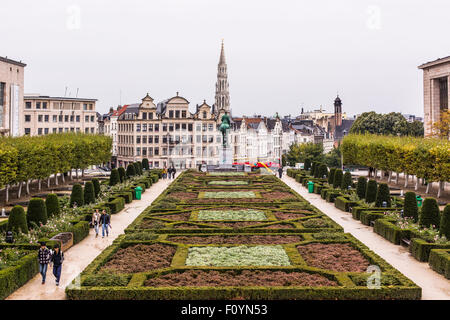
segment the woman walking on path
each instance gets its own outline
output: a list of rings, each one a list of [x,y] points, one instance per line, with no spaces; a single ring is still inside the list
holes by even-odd
[[[172,169],[172,179],[175,179],[176,170],[174,166],[173,165],[171,171]]]
[[[100,217],[100,223],[102,226],[102,237],[103,239],[105,235],[105,231],[106,231],[106,235],[108,238],[109,234],[109,229],[107,228],[111,227],[110,224],[110,217],[106,212],[104,209]]]
[[[54,251],[51,258],[51,262],[53,262],[53,275],[55,276],[56,280],[56,286],[59,286],[60,276],[61,276],[62,264],[64,260],[64,255],[60,248],[58,244],[56,244],[54,248]]]
[[[96,234],[96,238],[98,237],[99,229],[100,220],[101,214],[100,214],[98,209],[96,209],[92,216],[92,224],[94,227]]]
[[[42,284],[45,284],[47,269],[49,261],[50,263],[51,255],[51,250],[46,247],[46,243],[44,242],[40,242],[41,246],[39,250],[38,251],[39,271],[42,276]]]
[[[167,177],[167,169],[168,168],[164,167],[162,173],[163,180],[164,179],[168,178]]]

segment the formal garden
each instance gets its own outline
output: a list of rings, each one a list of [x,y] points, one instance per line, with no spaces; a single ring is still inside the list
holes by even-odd
[[[80,282],[76,281],[66,288],[67,298],[75,300],[130,299],[142,300],[177,299],[187,300],[212,299],[421,299],[421,289],[380,257],[351,235],[343,232],[342,228],[273,175],[263,175],[256,173],[201,173],[194,170],[187,170],[178,177],[131,225],[80,274]],[[382,273],[380,287],[376,291],[372,287],[372,274],[366,270],[374,265],[378,266]]]

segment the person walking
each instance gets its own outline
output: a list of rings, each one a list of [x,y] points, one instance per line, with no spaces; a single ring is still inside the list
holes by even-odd
[[[96,209],[92,216],[92,224],[94,227],[96,234],[96,238],[98,237],[100,221],[101,214],[100,214],[98,209]]]
[[[176,170],[174,166],[172,166],[172,179],[175,179]]]
[[[59,244],[54,245],[54,251],[51,257],[51,261],[53,264],[53,275],[55,276],[56,280],[56,286],[59,286],[59,283],[61,275],[62,268],[62,264],[64,260],[64,254],[61,250]]]
[[[102,226],[102,238],[104,238],[106,231],[106,235],[108,238],[109,234],[109,229],[107,228],[111,227],[110,222],[110,217],[106,212],[104,209],[100,217],[100,223]]]
[[[164,166],[162,173],[163,179],[166,179],[167,177],[167,168]]]
[[[278,170],[280,180],[282,178],[283,170],[284,169],[280,166]]]
[[[46,242],[41,242],[40,244],[41,246],[38,251],[38,253],[39,271],[42,277],[42,284],[45,284],[47,269],[49,263],[51,258],[51,250],[46,247]]]
[[[168,170],[168,175],[169,179],[172,179],[172,168],[171,166]]]

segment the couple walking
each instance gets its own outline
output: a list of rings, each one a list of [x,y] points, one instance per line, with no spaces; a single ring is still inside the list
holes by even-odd
[[[42,277],[42,285],[44,285],[46,280],[46,276],[48,264],[53,264],[53,274],[56,280],[56,286],[59,286],[59,283],[61,275],[62,268],[62,264],[64,260],[64,255],[57,243],[54,247],[54,251],[46,247],[46,242],[41,242],[40,244],[41,246],[38,252],[39,271]]]
[[[109,235],[109,228],[112,228],[110,222],[110,218],[109,213],[108,215],[104,209],[100,215],[98,208],[92,215],[92,219],[91,223],[94,227],[96,233],[96,237],[98,237],[99,229],[100,224],[102,227],[102,238],[104,238],[106,232],[106,234],[107,238]]]
[[[167,175],[169,179],[173,179],[175,178],[176,170],[174,166],[173,166],[168,169],[165,166],[163,169],[163,178],[166,179]]]

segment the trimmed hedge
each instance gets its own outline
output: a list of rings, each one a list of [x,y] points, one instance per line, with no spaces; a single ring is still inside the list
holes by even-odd
[[[442,215],[440,225],[440,236],[445,236],[449,241],[450,239],[450,204],[447,204],[444,209]]]
[[[46,205],[48,218],[49,217],[59,216],[60,212],[60,208],[58,196],[55,194],[49,194],[46,197],[45,203]]]
[[[115,214],[121,211],[124,207],[125,203],[125,199],[123,197],[119,197],[115,199],[106,203],[106,204],[110,209],[111,214]]]
[[[334,188],[340,188],[342,184],[343,176],[343,171],[340,169],[336,169],[334,176],[333,185]]]
[[[121,167],[120,167],[117,169],[119,174],[120,180],[120,182],[124,182],[126,179],[126,173],[125,168]]]
[[[330,170],[328,178],[328,183],[331,187],[332,186],[334,182],[334,178],[336,170],[336,168],[330,168]]]
[[[395,221],[388,219],[376,219],[374,227],[374,232],[375,232],[394,244],[399,245],[402,239],[408,238],[409,240],[410,230],[406,229],[402,229],[398,227],[393,223]]]
[[[424,262],[428,262],[429,260],[430,253],[432,249],[450,249],[450,244],[442,244],[430,243],[425,240],[418,238],[413,238],[409,247],[410,251],[411,254],[419,261]]]
[[[372,221],[376,221],[376,220],[385,218],[385,217],[384,213],[375,211],[371,211],[367,210],[368,211],[362,211],[360,215],[360,219],[361,223],[365,225],[370,226]]]
[[[367,180],[365,177],[361,176],[360,176],[357,181],[356,193],[357,195],[360,199],[364,199],[366,194],[367,184]]]
[[[365,197],[365,199],[367,203],[371,203],[376,201],[377,191],[378,188],[377,183],[375,180],[371,179],[368,182]]]
[[[419,223],[421,227],[425,227],[428,228],[432,225],[433,225],[437,228],[439,228],[440,222],[440,215],[439,208],[437,202],[434,198],[425,198],[425,199],[422,206],[421,211],[419,218]]]
[[[28,233],[28,231],[27,218],[23,207],[19,205],[16,205],[11,211],[9,217],[7,221],[8,225],[7,229],[10,231],[17,232]]]
[[[352,180],[351,173],[348,171],[346,171],[343,177],[342,181],[341,186],[340,186],[342,190],[347,190],[349,189],[347,188],[352,186]]]
[[[123,182],[120,176],[118,169],[112,169],[111,171],[109,185],[112,186],[113,186],[119,183],[119,182]]]
[[[87,205],[95,202],[95,195],[94,186],[92,182],[89,181],[85,183],[84,194],[84,203]]]
[[[70,198],[70,207],[73,207],[76,202],[77,206],[78,207],[83,206],[84,204],[84,198],[83,189],[81,185],[79,184],[75,184],[72,188],[72,192]]]
[[[444,275],[445,278],[450,279],[450,249],[432,249],[429,256],[429,264],[432,269],[437,272],[443,275]]]
[[[378,186],[378,187],[375,204],[378,207],[382,207],[383,202],[386,202],[387,206],[386,204],[387,207],[391,207],[391,202],[389,186],[385,183],[380,183]]]
[[[95,197],[96,199],[99,195],[101,189],[100,186],[99,180],[97,178],[93,178],[92,181],[94,188]]]
[[[404,207],[404,214],[403,212],[404,217],[408,217],[413,218],[414,222],[417,222],[418,218],[418,208],[417,204],[416,195],[414,192],[406,192],[405,194]]]
[[[28,227],[31,227],[31,223],[35,223],[38,227],[41,223],[45,225],[47,222],[47,209],[44,200],[40,198],[32,198],[29,202],[27,210],[27,221]]]
[[[343,211],[350,212],[350,208],[356,207],[355,206],[359,203],[358,202],[349,200],[343,196],[340,196],[336,198],[334,202],[335,203],[335,207]]]
[[[144,158],[142,161],[142,166],[144,170],[149,170],[149,162],[147,158]]]

